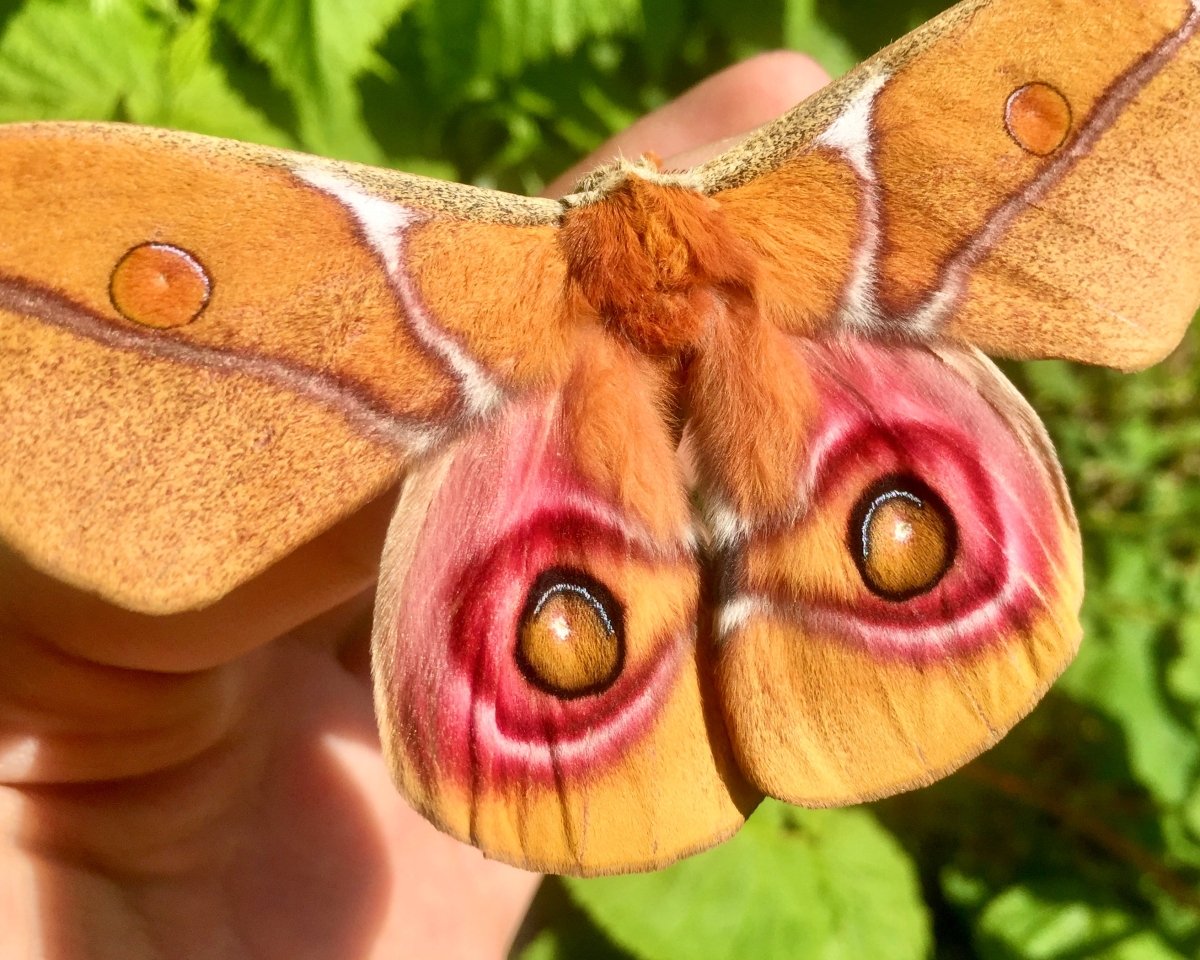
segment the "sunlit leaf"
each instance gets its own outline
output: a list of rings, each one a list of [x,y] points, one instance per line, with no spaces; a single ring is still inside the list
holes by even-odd
[[[715,960],[733,957],[844,960],[878,957],[901,960],[924,958],[929,946],[928,923],[911,862],[893,839],[865,810],[803,811],[767,801],[731,842],[658,873],[569,881],[572,896],[615,942],[645,960]]]
[[[851,68],[858,59],[848,43],[828,26],[820,16],[817,0],[786,0],[783,16],[783,42],[788,47],[808,54],[818,61],[832,76],[838,76]]]
[[[1184,956],[1132,915],[1111,905],[1098,905],[1090,891],[1074,887],[1068,882],[1058,889],[1046,885],[1037,890],[1025,887],[1016,887],[999,896],[984,910],[979,923],[979,947],[982,960],[1010,960],[1015,957],[1038,960],[1185,960]]]
[[[159,110],[159,116],[138,118],[148,122],[218,136],[283,147],[296,146],[290,136],[271,123],[263,114],[248,103],[230,84],[223,65],[213,59],[211,15],[206,11],[187,22],[176,34],[165,50],[168,81]]]
[[[98,8],[84,0],[32,0],[21,7],[7,23],[0,39],[0,121],[35,119],[109,119],[153,109],[161,101],[159,70],[168,33],[166,24],[148,3],[123,2]]]
[[[360,102],[354,82],[372,61],[374,46],[411,0],[243,0],[219,5],[218,12],[247,47],[269,67],[279,84],[293,94],[302,137],[307,147],[315,151],[362,160],[380,160],[381,153],[362,120]]]

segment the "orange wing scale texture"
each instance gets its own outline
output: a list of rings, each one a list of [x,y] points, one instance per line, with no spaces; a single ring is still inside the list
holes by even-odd
[[[159,614],[205,605],[228,592],[394,483],[408,464],[490,410],[508,391],[555,380],[562,349],[562,263],[549,226],[479,223],[417,209],[407,232],[394,238],[402,248],[411,233],[412,266],[388,270],[389,244],[371,245],[349,196],[365,195],[360,185],[344,172],[329,191],[328,162],[195,136],[115,126],[51,124],[0,128],[0,232],[0,423],[0,534],[42,569],[136,609]],[[166,329],[135,310],[146,299],[135,282],[121,300],[117,267],[131,250],[148,243],[169,244],[197,264],[211,290],[191,322]],[[475,259],[471,270],[444,252],[456,239]],[[536,311],[541,325],[510,323],[521,309]],[[428,318],[436,308],[441,328],[429,330]],[[165,282],[153,269],[145,283]]]
[[[1200,301],[1200,192],[1190,171],[1200,133],[1200,42],[1200,9],[1190,0],[1095,5],[1088,0],[975,0],[953,8],[695,174],[723,202],[728,219],[751,227],[760,256],[760,302],[767,314],[800,335],[839,326],[872,336],[907,340],[954,339],[1006,357],[1061,357],[1132,370],[1159,361],[1176,346]],[[775,202],[765,184],[809,183],[809,170],[831,163],[838,174],[837,202],[810,208]],[[837,301],[830,310],[797,278],[797,259]],[[1041,112],[1015,110],[1013,104],[1041,99]],[[837,233],[849,221],[858,227],[853,237]],[[852,222],[839,215],[848,205],[857,212]]]

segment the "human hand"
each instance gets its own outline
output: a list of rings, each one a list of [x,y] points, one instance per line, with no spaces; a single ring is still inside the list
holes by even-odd
[[[208,609],[169,617],[151,617],[124,611],[39,573],[0,547],[0,858],[0,956],[79,960],[163,958],[261,958],[486,957],[504,955],[537,883],[537,876],[483,859],[477,851],[439,833],[407,807],[393,787],[379,751],[366,665],[370,596],[393,494],[379,499]],[[566,192],[580,172],[620,152],[632,157],[653,149],[674,167],[692,164],[717,151],[693,149],[749,130],[790,107],[825,82],[817,65],[795,54],[770,54],[726,70],[637,123],[549,187],[550,194]]]

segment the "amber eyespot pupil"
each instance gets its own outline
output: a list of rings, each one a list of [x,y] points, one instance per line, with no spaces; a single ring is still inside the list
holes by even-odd
[[[518,628],[516,653],[519,666],[530,681],[547,692],[564,699],[600,692],[612,683],[620,673],[623,657],[623,616],[619,606],[604,585],[579,571],[551,570],[540,576],[531,589]]]
[[[194,256],[182,248],[160,243],[146,243],[134,247],[125,253],[113,270],[110,279],[110,298],[115,308],[128,320],[146,326],[165,329],[184,325],[194,320],[206,308],[211,292],[211,283],[208,273]]]
[[[1038,156],[1046,156],[1057,150],[1066,140],[1072,126],[1072,115],[1069,103],[1064,95],[1051,85],[1041,82],[1034,82],[1016,89],[1008,98],[1005,109],[1005,125],[1010,136],[1026,151]]]
[[[875,593],[888,600],[904,600],[929,591],[938,583],[953,561],[956,545],[956,531],[950,511],[936,494],[915,477],[886,478],[866,492],[853,512],[849,540],[856,563],[866,585]]]

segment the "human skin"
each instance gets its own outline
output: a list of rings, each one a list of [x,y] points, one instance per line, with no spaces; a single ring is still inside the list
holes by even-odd
[[[504,956],[536,887],[539,876],[483,859],[479,852],[437,832],[398,796],[380,754],[367,671],[370,601],[393,492],[380,498],[206,610],[168,617],[136,615],[44,576],[0,545],[0,956],[14,960],[158,960],[227,958],[341,960],[393,957],[483,958]],[[633,125],[548,187],[551,195],[566,193],[581,172],[618,154],[634,157],[649,149],[683,167],[718,152],[719,142],[752,129],[803,99],[827,79],[815,63],[797,54],[772,52],[725,70]]]

